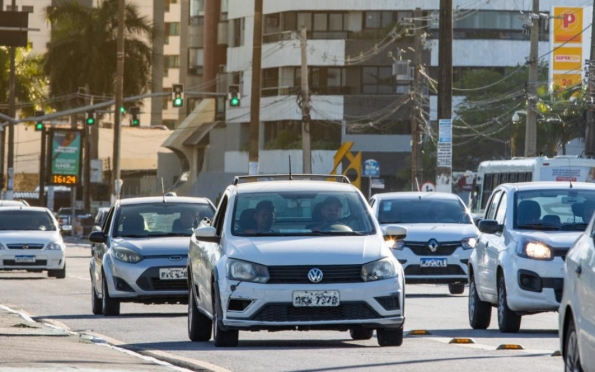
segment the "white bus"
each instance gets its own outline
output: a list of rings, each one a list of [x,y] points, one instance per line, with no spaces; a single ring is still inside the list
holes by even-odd
[[[499,184],[532,181],[550,181],[595,182],[595,159],[582,158],[575,156],[558,156],[551,158],[546,157],[524,158],[516,158],[509,160],[503,160],[485,161],[480,163],[469,200],[469,207],[475,216],[482,216],[491,193]]]

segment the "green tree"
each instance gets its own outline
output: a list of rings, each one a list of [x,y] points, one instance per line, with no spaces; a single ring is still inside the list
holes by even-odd
[[[43,108],[46,98],[47,80],[41,66],[42,57],[32,52],[30,47],[24,48],[15,48],[15,109],[21,113],[21,116],[33,116],[35,110]],[[0,111],[7,116],[9,112],[10,83],[10,55],[8,47],[0,47],[0,103]]]
[[[50,93],[54,96],[72,93],[87,85],[93,94],[113,95],[114,81],[116,75],[117,59],[118,0],[101,0],[97,7],[87,7],[74,0],[61,0],[46,9],[46,17],[52,27],[50,43],[46,54],[44,67],[50,81]],[[136,5],[128,3],[125,7],[125,54],[123,90],[125,97],[144,93],[150,88],[151,44],[155,30],[150,21],[145,17],[140,16]]]

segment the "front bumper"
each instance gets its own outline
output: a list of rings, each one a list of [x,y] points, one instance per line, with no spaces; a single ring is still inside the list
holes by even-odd
[[[64,268],[65,262],[65,252],[62,250],[35,250],[12,249],[0,251],[0,270],[59,270]],[[18,257],[34,257],[35,261],[33,262],[16,262]]]
[[[263,284],[232,281],[220,277],[219,290],[223,326],[228,329],[249,330],[283,330],[288,329],[315,330],[344,330],[352,328],[401,328],[404,322],[404,299],[401,281],[397,278],[364,283],[294,284]],[[341,299],[338,307],[293,307],[293,291],[338,291]],[[238,302],[242,302],[245,306],[238,308]],[[233,284],[235,290],[230,289]]]

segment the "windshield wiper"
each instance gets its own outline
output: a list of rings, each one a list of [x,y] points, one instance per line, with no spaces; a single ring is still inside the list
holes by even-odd
[[[545,230],[560,230],[560,227],[555,225],[538,223],[532,223],[534,224],[529,224],[517,225],[517,228],[524,229]]]
[[[147,234],[126,234],[124,235],[119,235],[119,237],[132,238],[146,238],[150,236]]]
[[[585,230],[588,224],[589,223],[570,223],[568,224],[564,224],[559,228],[562,230],[577,231],[581,231]]]

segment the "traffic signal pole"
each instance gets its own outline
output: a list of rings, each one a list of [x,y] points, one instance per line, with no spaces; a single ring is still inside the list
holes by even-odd
[[[124,64],[124,38],[125,16],[125,0],[118,0],[118,21],[117,44],[117,66],[115,86],[114,142],[113,143],[113,165],[111,177],[112,202],[119,198],[120,188],[116,186],[116,182],[119,182],[121,175],[120,153],[121,147],[121,122],[122,115],[120,111],[123,99],[123,86]]]
[[[250,136],[249,163],[248,175],[257,175],[259,172],[259,148],[260,126],[260,110],[261,84],[262,46],[263,24],[262,16],[263,14],[263,0],[255,0],[254,17],[253,42],[252,69],[251,104]]]

